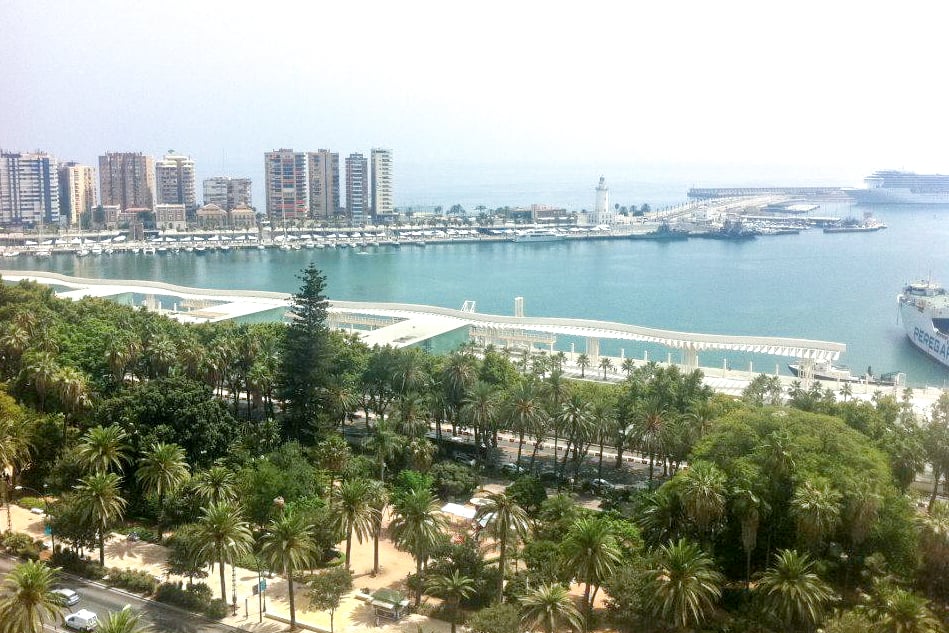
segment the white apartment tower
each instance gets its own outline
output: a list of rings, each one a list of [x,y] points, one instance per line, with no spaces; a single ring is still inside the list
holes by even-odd
[[[95,168],[91,166],[82,165],[75,162],[68,162],[60,165],[59,170],[60,204],[61,217],[67,218],[68,224],[75,227],[80,226],[83,216],[88,216],[97,204],[97,198]]]
[[[251,180],[246,178],[213,177],[203,180],[203,205],[214,204],[228,211],[243,205],[251,205],[252,199]]]
[[[60,222],[60,213],[58,171],[56,159],[44,153],[1,153],[0,158],[0,225],[41,224],[45,223],[56,224]]]
[[[392,154],[391,150],[374,147],[371,151],[372,185],[372,214],[375,221],[383,220],[394,215],[394,204],[392,170]]]
[[[595,208],[592,220],[593,224],[598,225],[611,225],[614,221],[613,213],[609,204],[609,190],[605,183],[605,178],[601,175],[596,191],[596,199]]]
[[[156,196],[156,204],[183,204],[188,211],[193,211],[197,208],[195,186],[195,163],[190,157],[177,154],[172,150],[156,163],[155,168]]]
[[[349,222],[354,226],[359,226],[366,222],[369,210],[369,178],[367,160],[362,154],[354,153],[346,157],[346,209]]]
[[[308,175],[310,216],[317,219],[330,219],[337,215],[340,210],[339,154],[325,149],[321,149],[316,152],[307,152],[307,169]]]

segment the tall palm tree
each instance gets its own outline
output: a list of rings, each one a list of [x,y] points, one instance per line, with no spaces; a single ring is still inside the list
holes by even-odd
[[[294,577],[297,572],[307,568],[311,563],[316,553],[317,549],[303,516],[287,509],[277,518],[272,521],[261,539],[261,553],[274,569],[281,571],[287,577],[290,607],[290,626],[292,630],[296,627],[294,593]]]
[[[580,461],[579,457],[580,449],[594,434],[595,430],[594,426],[593,405],[585,398],[575,392],[563,403],[556,422],[558,428],[563,431],[567,440],[561,464],[561,473],[565,473],[567,461],[572,447],[575,461],[575,469],[579,471]]]
[[[74,416],[89,405],[89,390],[88,379],[84,373],[73,367],[64,367],[57,374],[55,378],[56,391],[66,417]]]
[[[499,556],[499,579],[497,596],[498,602],[503,602],[503,589],[506,572],[507,552],[508,546],[512,544],[516,547],[517,542],[524,540],[529,532],[530,522],[526,512],[513,498],[504,492],[491,493],[486,496],[487,502],[477,509],[475,521],[485,520],[484,531],[498,542]]]
[[[699,546],[684,539],[658,548],[655,567],[648,572],[648,590],[647,607],[652,614],[666,626],[683,631],[696,627],[706,620],[714,609],[716,601],[721,597],[721,587],[725,579],[715,568],[712,560]]]
[[[323,401],[332,413],[338,427],[345,423],[346,416],[356,410],[359,402],[357,394],[353,384],[337,375],[332,377],[328,384],[323,389]],[[252,381],[249,375],[249,383],[255,382],[256,375]]]
[[[217,502],[205,508],[198,522],[197,536],[202,544],[198,554],[205,560],[217,562],[219,566],[221,598],[226,604],[225,563],[233,563],[236,558],[250,551],[253,540],[249,524],[244,520],[239,506],[225,502]]]
[[[141,616],[126,605],[122,610],[108,613],[96,629],[98,633],[148,633],[152,630],[150,626],[141,621]]]
[[[0,598],[0,633],[37,633],[45,628],[46,622],[52,622],[62,617],[65,607],[61,597],[52,592],[58,573],[41,561],[26,561],[15,566],[5,578]]]
[[[635,361],[631,358],[624,358],[621,366],[621,370],[626,374],[626,378],[629,379],[635,369]]]
[[[399,497],[393,505],[393,518],[389,527],[392,538],[398,548],[408,552],[416,559],[417,575],[421,575],[423,566],[435,546],[440,540],[447,525],[447,519],[441,512],[438,502],[430,490],[424,489],[415,489]],[[421,586],[416,593],[416,605],[421,603]]]
[[[451,633],[456,633],[458,607],[461,601],[474,595],[476,591],[475,583],[473,579],[464,575],[457,569],[450,574],[445,573],[429,578],[425,588],[432,594],[445,600],[449,608],[451,616]]]
[[[225,466],[219,464],[197,474],[192,481],[195,494],[206,505],[224,502],[235,502],[237,494],[235,473]]]
[[[654,474],[654,464],[656,456],[662,453],[663,447],[664,428],[670,417],[669,413],[660,397],[654,396],[647,400],[637,414],[630,429],[632,442],[641,452],[649,455],[649,481],[652,482]]]
[[[820,578],[814,570],[814,564],[806,554],[800,554],[794,550],[780,550],[775,557],[774,564],[762,574],[754,591],[763,602],[766,612],[778,620],[786,631],[813,631],[821,621],[826,607],[835,597],[831,587]]]
[[[374,433],[369,439],[367,443],[367,447],[370,452],[374,454],[379,466],[379,479],[385,482],[385,472],[386,462],[396,456],[402,447],[403,439],[390,425],[388,421],[384,421],[380,419],[376,424]]]
[[[612,360],[608,357],[603,357],[600,362],[599,365],[603,372],[603,380],[606,380],[607,372],[613,370],[614,366]]]
[[[680,492],[680,496],[686,516],[693,522],[700,533],[711,542],[716,526],[723,520],[725,513],[725,474],[711,462],[699,461],[692,464],[682,477]]]
[[[504,402],[502,408],[502,418],[509,429],[518,434],[518,447],[516,463],[520,465],[525,433],[533,431],[544,417],[543,403],[540,392],[534,380],[521,380],[513,389]]]
[[[481,381],[477,381],[463,398],[458,414],[460,421],[474,429],[476,445],[480,445],[484,440],[483,436],[495,428],[499,414],[500,404],[497,389],[493,384]]]
[[[50,351],[30,351],[24,354],[22,370],[28,383],[32,385],[37,397],[37,404],[40,412],[44,412],[46,398],[55,388],[57,376],[61,370],[54,353]]]
[[[379,574],[379,544],[381,539],[383,519],[385,511],[389,503],[388,492],[384,483],[378,480],[370,480],[370,505],[373,511],[372,518],[373,558],[373,567],[372,576]]]
[[[733,492],[733,508],[740,524],[742,546],[746,557],[746,585],[750,590],[751,582],[751,560],[752,554],[757,544],[758,532],[762,516],[766,515],[770,510],[768,503],[747,484],[741,484]]]
[[[582,353],[577,357],[576,362],[577,366],[581,368],[581,378],[585,378],[585,369],[591,366],[591,361],[589,357],[586,353]]]
[[[127,435],[124,430],[115,425],[105,427],[99,426],[89,429],[80,441],[77,451],[79,460],[86,470],[94,474],[103,474],[113,469],[121,470],[124,462],[128,461],[128,452],[130,448],[127,442]]]
[[[803,485],[797,488],[791,500],[791,508],[799,534],[803,542],[813,551],[817,550],[825,538],[832,535],[840,521],[842,495],[827,484],[806,481]]]
[[[540,628],[546,633],[552,633],[562,623],[566,624],[571,630],[578,630],[582,628],[582,617],[573,600],[567,588],[559,584],[545,584],[530,590],[520,598],[522,617],[522,623],[528,630],[535,631]]]
[[[104,567],[104,546],[110,526],[119,521],[123,516],[126,504],[126,500],[121,496],[121,478],[116,474],[103,472],[81,479],[77,488],[77,493],[81,501],[80,506],[80,511],[84,519],[97,527],[99,539],[99,564]]]
[[[146,495],[156,495],[158,503],[158,512],[160,518],[163,508],[165,495],[175,491],[187,481],[190,476],[184,450],[176,444],[155,442],[141,458],[136,473],[136,477]],[[160,540],[162,535],[161,522],[159,517],[158,532]]]
[[[375,510],[371,502],[373,491],[369,480],[363,479],[352,479],[343,482],[332,490],[331,499],[331,506],[335,523],[340,533],[345,534],[346,538],[346,569],[351,570],[351,550],[352,538],[354,533],[360,543],[372,533],[372,529]]]
[[[601,517],[581,517],[568,530],[561,547],[564,568],[570,571],[578,581],[585,583],[584,596],[584,606],[589,614],[592,610],[592,605],[600,585],[613,573],[620,561],[621,553],[611,524]]]

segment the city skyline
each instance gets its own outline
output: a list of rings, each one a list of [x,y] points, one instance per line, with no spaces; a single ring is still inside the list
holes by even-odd
[[[155,50],[191,50],[204,25],[219,21],[224,4],[137,6],[98,0],[78,5],[44,2],[2,4],[0,18],[14,27],[0,45],[5,62],[0,70],[0,145],[9,152],[42,149],[63,159],[89,165],[104,148],[132,148],[155,156],[173,146],[196,160],[198,180],[221,174],[264,182],[258,154],[274,146],[354,148],[390,147],[399,152],[397,204],[452,203],[449,175],[458,171],[477,188],[515,181],[525,166],[535,172],[575,169],[579,183],[607,174],[618,197],[625,197],[623,181],[654,182],[661,178],[697,185],[770,183],[859,185],[863,176],[888,166],[945,173],[949,167],[941,149],[949,142],[949,131],[940,126],[942,97],[931,60],[942,58],[936,21],[919,20],[917,11],[908,8],[879,13],[805,2],[786,12],[750,3],[690,4],[685,10],[660,6],[615,8],[605,3],[567,10],[505,7],[503,20],[496,19],[500,4],[474,12],[422,4],[301,7],[299,18],[288,23],[266,8],[224,12],[230,30],[241,33],[242,46],[192,51],[185,74],[180,63],[159,63]],[[338,25],[320,34],[320,49],[347,51],[332,63],[304,63],[315,11],[322,23]],[[268,66],[267,48],[275,40],[296,63]],[[352,68],[375,68],[384,57],[386,69],[367,82],[351,82]],[[541,183],[533,202],[558,202],[551,188]],[[70,94],[68,124],[64,124],[62,94]],[[110,86],[107,100],[89,85]],[[255,205],[261,207],[263,188],[257,187]],[[108,40],[109,48],[88,44]]]

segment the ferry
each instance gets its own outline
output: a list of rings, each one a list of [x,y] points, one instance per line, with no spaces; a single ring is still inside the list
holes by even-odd
[[[949,175],[931,174],[922,174],[893,170],[885,170],[876,172],[864,179],[865,188],[844,189],[845,193],[860,203],[867,204],[949,204]]]
[[[870,373],[869,367],[867,374],[861,376],[853,375],[848,367],[833,364],[828,361],[818,361],[813,364],[810,377],[818,380],[887,386],[902,385],[905,381],[905,374],[901,372],[889,372],[876,376]],[[788,368],[795,377],[801,377],[802,368],[800,363],[788,364]]]
[[[566,236],[549,229],[530,229],[517,232],[511,240],[519,243],[524,242],[547,242],[564,240]]]
[[[942,286],[931,281],[916,281],[907,285],[898,297],[899,313],[908,337],[915,346],[944,366],[949,368],[949,295]]]

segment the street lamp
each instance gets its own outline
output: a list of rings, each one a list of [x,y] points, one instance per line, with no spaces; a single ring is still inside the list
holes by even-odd
[[[41,493],[37,490],[28,486],[18,485],[13,488],[17,491],[26,490],[42,496],[44,501],[44,519],[49,525],[51,541],[51,552],[55,555],[55,540],[51,518],[49,512],[49,504],[47,492],[48,490],[48,484],[44,483],[43,487],[44,491]],[[8,521],[9,519],[9,506],[8,508]]]

